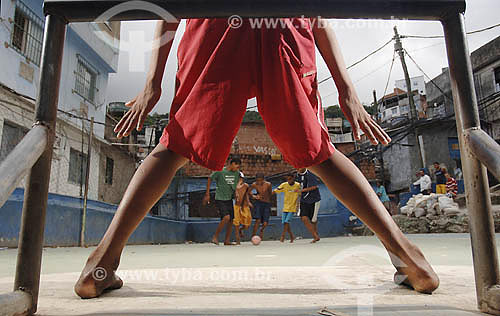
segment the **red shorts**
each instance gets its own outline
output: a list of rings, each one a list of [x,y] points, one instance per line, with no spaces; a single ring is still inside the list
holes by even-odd
[[[263,119],[268,133],[286,160],[296,168],[312,166],[325,160],[334,152],[324,120],[317,87],[315,53],[315,43],[309,19],[281,19],[286,24],[283,28],[281,24],[274,28],[252,28],[250,21],[245,19],[239,28],[230,28],[226,19],[191,19],[187,21],[186,29],[178,49],[178,60],[179,66],[176,78],[176,92],[172,104],[169,123],[163,133],[160,142],[171,150],[213,171],[222,169],[229,154],[233,140],[239,129],[249,98],[256,97],[259,112]]]

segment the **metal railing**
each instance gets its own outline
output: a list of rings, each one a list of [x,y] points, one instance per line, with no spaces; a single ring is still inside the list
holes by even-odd
[[[274,17],[321,16],[325,18],[356,18],[438,20],[443,24],[449,62],[450,74],[463,166],[470,222],[478,307],[484,312],[500,315],[500,281],[490,198],[485,165],[498,177],[498,163],[500,147],[490,137],[480,130],[478,107],[473,82],[472,71],[464,29],[463,14],[465,7],[465,0],[296,0],[292,1],[278,0],[230,0],[210,1],[188,0],[148,0],[147,2],[167,11],[178,18],[225,17],[236,15],[243,17]],[[33,314],[37,307],[42,246],[52,150],[53,133],[55,124],[65,29],[68,22],[91,22],[109,9],[127,2],[122,0],[105,1],[71,0],[46,0],[44,7],[47,18],[42,56],[40,85],[36,108],[36,120],[49,131],[44,151],[30,172],[24,201],[14,293],[0,296],[0,315]],[[147,10],[142,11],[132,7],[128,11],[122,10],[109,20],[125,20],[158,19],[156,14]],[[12,159],[7,159],[0,167],[5,170],[15,167]],[[35,133],[29,133],[19,147],[33,141]],[[15,175],[21,177],[25,166],[29,168],[32,160],[27,160]],[[3,186],[0,196],[6,196],[11,187]],[[21,163],[25,155],[17,157],[15,164]],[[6,182],[2,173],[0,183]],[[37,151],[31,158],[39,156]]]

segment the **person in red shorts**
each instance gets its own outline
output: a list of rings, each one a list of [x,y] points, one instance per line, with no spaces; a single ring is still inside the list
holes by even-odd
[[[297,169],[305,167],[318,176],[338,199],[363,221],[378,237],[387,250],[396,269],[394,280],[424,293],[431,293],[439,286],[439,278],[418,248],[406,238],[392,219],[366,179],[355,165],[331,144],[323,119],[323,113],[318,93],[315,52],[317,46],[328,67],[338,89],[340,106],[352,126],[355,139],[360,140],[360,130],[364,131],[373,144],[390,142],[390,138],[376,123],[361,105],[348,74],[333,30],[319,19],[291,18],[273,28],[253,28],[249,19],[244,19],[238,28],[231,27],[225,19],[187,19],[186,30],[178,49],[178,70],[176,78],[176,90],[170,113],[170,121],[163,133],[160,143],[138,168],[127,189],[115,215],[101,242],[91,254],[75,286],[75,292],[82,298],[98,297],[103,291],[120,288],[124,283],[116,274],[122,251],[129,237],[147,213],[168,187],[177,170],[190,160],[211,169],[220,170],[224,165],[246,109],[247,100],[255,96],[268,133],[287,161]],[[118,138],[128,136],[134,128],[140,130],[146,117],[160,98],[162,78],[171,43],[159,45],[162,35],[178,26],[162,21],[156,26],[156,42],[145,87],[134,99],[127,103],[130,108],[115,128]],[[96,268],[107,272],[107,278],[95,280],[92,276]]]

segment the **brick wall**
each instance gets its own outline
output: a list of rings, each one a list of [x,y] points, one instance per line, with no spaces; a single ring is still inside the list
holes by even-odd
[[[369,180],[376,180],[375,164],[369,159],[366,160],[361,160],[361,161],[357,163],[358,167],[366,178]],[[334,144],[337,149],[345,155],[349,154],[355,150],[355,146],[353,142],[349,142],[351,143],[338,143]],[[354,162],[356,156],[351,156],[350,159]]]
[[[263,173],[267,176],[274,174],[284,172],[294,168],[284,161],[279,151],[272,141],[265,128],[264,124],[259,122],[243,122],[234,141],[228,161],[234,156],[238,156],[242,161],[242,165],[241,170],[248,176],[253,177],[258,173]],[[211,171],[191,162],[182,169],[185,176],[206,176],[210,175]]]
[[[274,155],[279,155],[281,154],[270,138],[263,123],[253,122],[243,122],[234,141],[228,161],[234,156],[239,156],[242,160],[242,165],[241,169],[248,177],[254,177],[256,173],[263,173],[267,176],[274,174],[283,173],[294,168],[281,158],[278,160],[273,160]],[[183,174],[188,177],[203,176],[207,176],[211,174],[210,170],[202,167],[194,163],[190,162],[182,170]],[[367,160],[360,163],[359,167],[367,179],[375,179],[375,167],[373,163]],[[345,155],[354,151],[355,147],[354,142],[348,143],[338,143],[334,144],[337,149]]]

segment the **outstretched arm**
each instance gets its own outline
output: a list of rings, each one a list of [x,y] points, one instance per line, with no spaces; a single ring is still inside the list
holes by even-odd
[[[333,29],[328,26],[328,23],[322,23],[318,17],[313,24],[313,32],[316,44],[320,52],[328,67],[338,89],[340,106],[346,117],[349,121],[353,129],[353,133],[356,140],[360,140],[360,129],[366,133],[372,143],[377,144],[379,140],[384,145],[390,143],[390,138],[365,110],[359,100],[347,70]]]
[[[179,23],[171,23],[161,20],[156,25],[155,35],[149,69],[145,86],[143,90],[133,99],[125,104],[130,108],[116,126],[114,130],[118,138],[127,137],[135,127],[138,131],[142,129],[144,121],[149,113],[160,99],[161,93],[161,84],[167,59],[173,42],[173,38]]]

